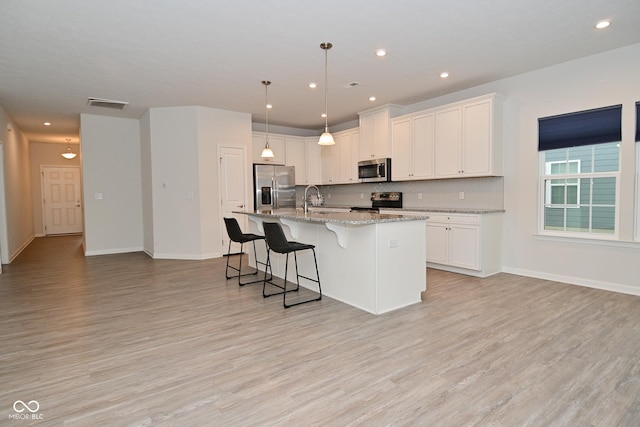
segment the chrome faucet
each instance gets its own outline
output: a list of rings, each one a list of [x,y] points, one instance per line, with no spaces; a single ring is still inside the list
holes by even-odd
[[[321,195],[320,191],[316,185],[309,185],[305,188],[304,197],[304,213],[308,213],[308,197],[307,192],[309,189],[310,188],[315,188],[315,189],[317,192],[318,199],[322,198],[321,197]]]

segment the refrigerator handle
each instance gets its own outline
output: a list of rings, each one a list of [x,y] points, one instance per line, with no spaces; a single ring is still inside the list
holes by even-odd
[[[272,183],[271,190],[272,199],[272,203],[273,209],[277,209],[279,208],[278,203],[278,192],[276,186],[278,181],[274,178],[271,179]]]

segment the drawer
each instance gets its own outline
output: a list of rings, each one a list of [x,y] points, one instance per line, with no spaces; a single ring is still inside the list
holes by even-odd
[[[461,224],[480,225],[480,215],[453,214],[433,213],[428,213],[430,219],[426,221],[430,222],[449,223]]]

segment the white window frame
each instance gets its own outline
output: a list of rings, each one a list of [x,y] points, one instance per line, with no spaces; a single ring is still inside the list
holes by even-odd
[[[545,236],[569,237],[606,240],[619,240],[619,234],[620,174],[620,171],[610,172],[595,172],[574,174],[550,174],[552,163],[568,163],[581,160],[545,161],[545,151],[539,152],[539,211],[538,234]],[[611,178],[615,178],[616,186],[616,193],[614,209],[614,232],[610,234],[595,232],[591,231],[593,217],[591,215],[589,221],[589,231],[584,231],[578,232],[562,230],[551,230],[545,229],[545,208],[549,207],[554,208],[579,208],[586,205],[581,205],[578,198],[578,205],[555,204],[547,203],[547,190],[550,185],[547,181],[553,179],[578,179],[578,186],[580,183],[580,179],[603,178]],[[579,166],[578,171],[582,170]],[[590,190],[593,191],[593,185]],[[593,207],[593,204],[587,205]]]
[[[634,241],[640,241],[640,142],[636,142],[635,149],[636,147],[636,167],[635,198],[636,203],[635,210],[635,226]],[[640,126],[638,123],[637,126]]]
[[[546,179],[545,194],[545,207],[556,208],[578,208],[580,204],[554,204],[551,200],[552,193],[551,188],[555,186],[561,186],[566,187],[570,186],[575,187],[579,190],[580,186],[580,178],[576,178],[576,175],[571,175],[570,178],[566,178],[564,173],[560,179],[565,179],[565,184],[552,184],[550,179]],[[546,176],[560,176],[560,174],[552,174],[552,165],[557,164],[566,164],[577,163],[578,167],[577,168],[579,174],[581,170],[581,160],[577,159],[578,160],[550,161],[545,163],[545,172]],[[567,183],[566,179],[576,180],[576,183]],[[565,189],[565,202],[566,200],[567,192]]]

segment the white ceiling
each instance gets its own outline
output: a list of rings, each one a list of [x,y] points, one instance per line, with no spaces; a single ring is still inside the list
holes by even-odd
[[[318,130],[323,126],[324,51],[318,46],[324,41],[335,44],[328,54],[329,72],[329,126],[357,119],[357,112],[385,103],[408,104],[565,61],[640,42],[640,0],[98,0],[3,0],[0,4],[0,105],[32,141],[62,142],[67,138],[78,139],[80,112],[138,119],[149,107],[196,105],[252,113],[254,121],[264,122],[264,88],[260,80],[270,79],[269,100],[274,106],[269,115],[271,124]],[[130,102],[124,112],[86,105],[89,96]],[[604,31],[594,30],[595,22],[610,18],[613,24]],[[388,56],[379,59],[374,53],[377,48],[387,48]],[[315,91],[308,88],[310,80],[320,83]],[[361,85],[348,89],[341,86],[356,81]],[[438,75],[447,70],[451,76],[444,81]],[[378,98],[374,103],[367,100],[372,94]],[[43,121],[53,124],[44,128]]]

